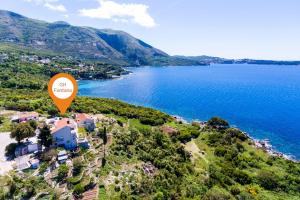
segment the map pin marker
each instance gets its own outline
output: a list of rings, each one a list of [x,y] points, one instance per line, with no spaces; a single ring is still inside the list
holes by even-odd
[[[62,113],[63,115],[71,104],[77,94],[78,88],[77,83],[73,76],[70,75],[65,73],[59,73],[51,78],[48,85],[48,92],[53,101],[60,111],[61,115]]]

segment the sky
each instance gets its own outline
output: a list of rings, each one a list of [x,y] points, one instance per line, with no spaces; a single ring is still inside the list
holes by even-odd
[[[181,55],[192,56],[205,55],[229,58],[243,58],[285,60],[300,60],[300,0],[294,0],[51,0],[0,0],[0,9],[13,11],[28,17],[52,22],[57,21],[64,21],[77,26],[89,26],[97,28],[108,28],[126,31],[134,36],[171,55]]]

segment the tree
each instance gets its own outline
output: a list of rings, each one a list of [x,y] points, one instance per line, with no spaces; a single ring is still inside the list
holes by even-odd
[[[41,156],[41,160],[47,162],[51,161],[53,158],[57,157],[57,153],[55,149],[49,149],[45,151],[44,150]]]
[[[15,154],[16,147],[18,146],[17,143],[12,143],[8,145],[7,145],[5,149],[5,156],[9,157],[14,158]]]
[[[102,166],[105,166],[106,160],[105,161],[106,153],[106,145],[108,140],[107,135],[107,130],[105,126],[100,134],[101,139],[102,137],[103,143],[103,151],[104,153],[102,161]]]
[[[35,130],[37,127],[37,122],[34,120],[29,120],[28,122],[31,127]]]
[[[73,176],[75,176],[79,174],[80,174],[81,171],[83,167],[83,162],[81,158],[74,158],[73,161]]]
[[[23,139],[35,136],[35,132],[33,128],[28,124],[30,123],[21,123],[19,124],[14,127],[13,128],[11,132],[10,137],[16,139],[19,144]]]
[[[104,127],[102,137],[104,146],[105,145],[106,145],[108,140],[107,135],[107,131],[106,127]]]
[[[207,125],[213,127],[213,128],[224,129],[229,128],[229,123],[223,119],[219,117],[212,117],[209,121],[208,119]]]
[[[102,166],[103,168],[106,164],[106,162],[105,155],[102,159]]]
[[[52,142],[52,137],[51,132],[49,126],[47,126],[46,124],[40,129],[40,133],[38,137],[40,144],[46,146],[44,147],[49,147],[51,146],[53,141]]]

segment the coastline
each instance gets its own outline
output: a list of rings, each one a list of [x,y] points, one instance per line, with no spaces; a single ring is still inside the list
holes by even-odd
[[[235,126],[231,126],[238,129],[250,139],[255,147],[255,148],[260,149],[261,149],[267,153],[268,155],[282,158],[286,160],[292,161],[297,163],[300,162],[300,160],[296,159],[295,156],[291,155],[288,155],[275,149],[268,138],[264,139],[258,139],[254,138],[248,133],[242,130]],[[196,120],[191,120],[189,121],[178,115],[171,115],[171,117],[172,117],[178,122],[190,124],[195,123],[199,123],[204,126],[206,126],[206,121]]]
[[[265,151],[270,155],[281,157],[282,157],[286,159],[300,162],[300,159],[297,152],[290,153],[288,148],[286,152],[285,149],[278,150],[273,146],[271,141],[274,137],[267,137],[270,135],[266,135],[261,137],[260,138],[259,129],[258,132],[246,129],[243,129],[247,131],[247,132],[243,131],[244,130],[238,127],[236,128],[238,128],[245,133],[253,142],[256,147],[259,148],[263,149]],[[172,116],[172,115],[176,115],[178,114],[173,112],[168,109],[161,109],[149,104],[144,104],[128,100],[122,99],[120,97],[111,95],[109,96],[100,96],[97,94],[90,95],[88,94],[84,94],[86,95],[81,95],[79,96],[99,97],[115,99],[126,102],[127,103],[139,106],[148,107],[159,110],[168,114]],[[121,75],[121,76],[117,78],[111,79],[108,81],[115,80],[121,80],[125,78],[129,75],[132,74],[137,73],[133,70],[131,70],[131,73],[125,75]],[[186,120],[184,121],[191,122],[196,120],[200,118],[189,118],[187,119],[183,119]],[[126,67],[127,70],[133,69],[137,67]],[[265,128],[261,130],[267,130],[268,132],[268,127],[263,127]],[[282,147],[278,147],[278,142],[277,144],[275,140],[274,145],[276,144],[279,149]],[[256,134],[255,138],[252,136]],[[251,133],[253,134],[249,134],[249,132]],[[298,157],[294,156],[297,155]]]

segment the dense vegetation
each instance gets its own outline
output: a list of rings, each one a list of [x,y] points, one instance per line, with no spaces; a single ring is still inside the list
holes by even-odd
[[[0,86],[3,88],[32,89],[45,89],[47,86],[47,80],[55,74],[63,72],[71,74],[77,79],[108,79],[113,77],[111,76],[119,76],[128,72],[121,67],[97,62],[93,62],[78,60],[71,60],[65,57],[47,56],[42,55],[44,54],[35,54],[22,51],[10,51],[7,53],[7,46],[1,46],[0,51],[0,57],[4,55],[6,56],[6,59],[1,62],[0,58],[0,68],[1,72],[0,77]],[[45,60],[49,61],[49,63],[40,63]]]
[[[121,192],[111,192],[120,198],[124,197],[136,199],[144,198],[149,199],[263,199],[295,199],[299,198],[300,184],[300,164],[285,160],[281,158],[269,156],[265,152],[254,148],[251,140],[239,130],[234,128],[216,129],[210,126],[203,129],[196,128],[188,124],[168,123],[168,125],[175,127],[180,131],[179,135],[172,137],[163,133],[152,127],[143,125],[138,122],[131,121],[129,129],[121,134],[115,134],[115,142],[111,149],[113,159],[116,155],[120,159],[119,164],[136,160],[140,162],[149,162],[153,164],[159,172],[152,176],[141,173],[142,178],[138,177],[132,182],[136,183],[126,188]],[[186,130],[198,130],[199,136],[190,135],[189,140],[196,138],[186,143],[180,143],[180,134]],[[197,152],[188,153],[184,148],[194,143],[198,146]]]

